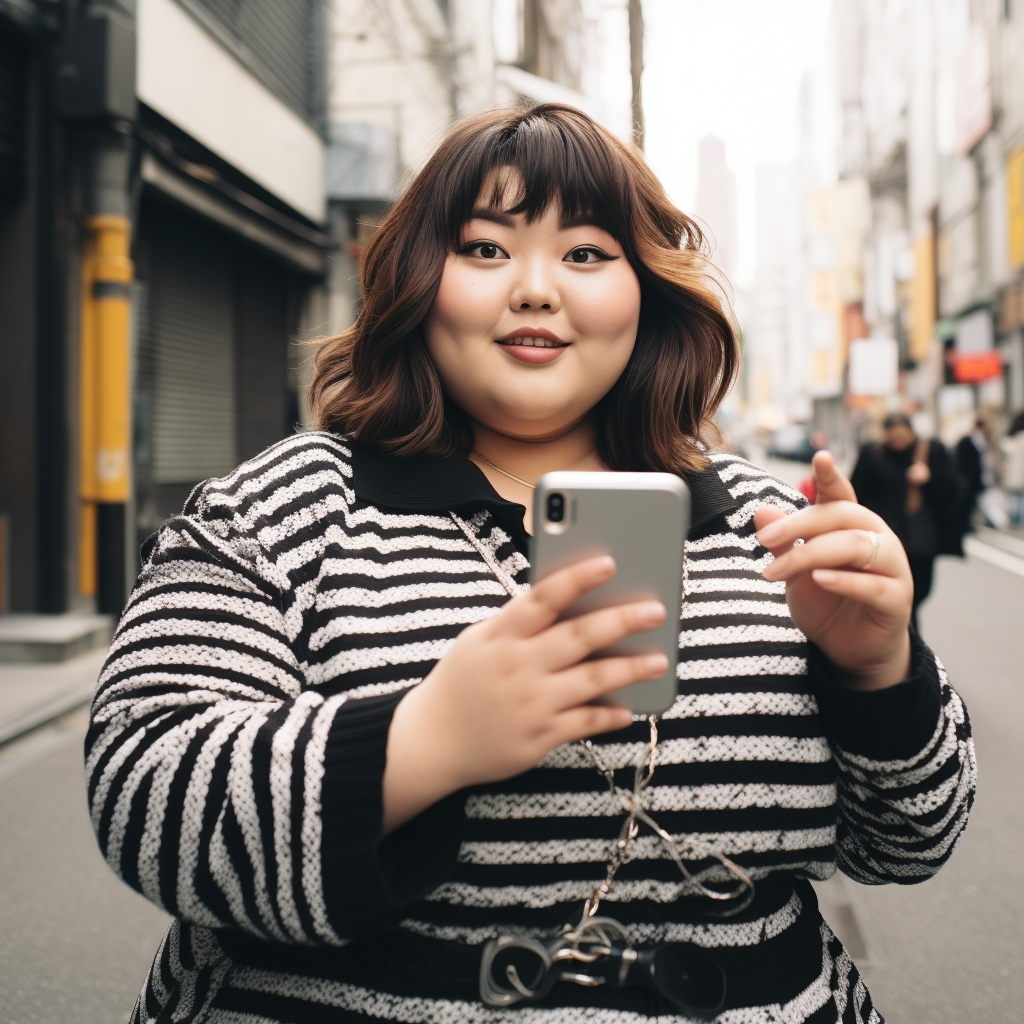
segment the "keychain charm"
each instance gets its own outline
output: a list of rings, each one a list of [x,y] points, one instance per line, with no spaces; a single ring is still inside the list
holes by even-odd
[[[484,949],[480,973],[480,996],[488,1006],[503,1007],[543,1000],[559,980],[587,987],[639,987],[660,995],[678,1011],[696,1019],[711,1019],[723,1010],[727,991],[725,973],[710,952],[690,943],[668,943],[638,948],[631,947],[620,924],[612,918],[593,917],[575,929],[569,930],[547,945],[535,939],[505,935],[490,941]]]

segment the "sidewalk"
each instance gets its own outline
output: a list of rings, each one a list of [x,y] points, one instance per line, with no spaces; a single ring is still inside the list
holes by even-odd
[[[985,526],[978,526],[973,533],[964,537],[964,550],[968,556],[978,558],[1018,575],[1024,576],[1024,533],[1019,530],[1000,530]]]
[[[89,703],[106,653],[105,649],[95,649],[63,662],[26,664],[0,664],[0,747],[5,744],[66,713]]]

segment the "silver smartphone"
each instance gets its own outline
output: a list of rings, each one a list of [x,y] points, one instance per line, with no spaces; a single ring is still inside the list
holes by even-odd
[[[599,654],[630,654],[663,651],[670,667],[662,677],[628,686],[612,696],[613,701],[629,708],[636,714],[660,714],[673,704],[677,690],[678,642],[682,596],[683,545],[689,527],[690,501],[687,485],[676,475],[657,473],[555,471],[544,475],[537,483],[534,498],[531,558],[533,582],[588,557],[609,553],[616,561],[617,571],[611,581],[585,595],[562,614],[564,619],[602,608],[654,598],[666,606],[667,618],[658,629],[632,636]]]

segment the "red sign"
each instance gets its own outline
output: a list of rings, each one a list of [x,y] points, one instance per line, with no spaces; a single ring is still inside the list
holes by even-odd
[[[955,355],[953,367],[954,377],[957,382],[975,384],[1001,376],[1003,372],[1003,364],[999,353],[994,350],[980,352]]]

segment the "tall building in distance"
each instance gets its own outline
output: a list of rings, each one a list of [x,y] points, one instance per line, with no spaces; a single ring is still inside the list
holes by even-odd
[[[727,163],[725,143],[714,135],[708,135],[700,141],[698,149],[698,167],[696,208],[697,216],[708,229],[713,261],[726,278],[731,281],[737,269],[738,247],[738,229],[736,176]]]
[[[799,193],[798,168],[795,163],[766,163],[757,165],[755,178],[756,244],[756,265],[753,285],[744,292],[742,323],[745,347],[746,397],[756,412],[757,426],[766,429],[782,426],[789,418],[791,348],[800,336],[799,301]]]

